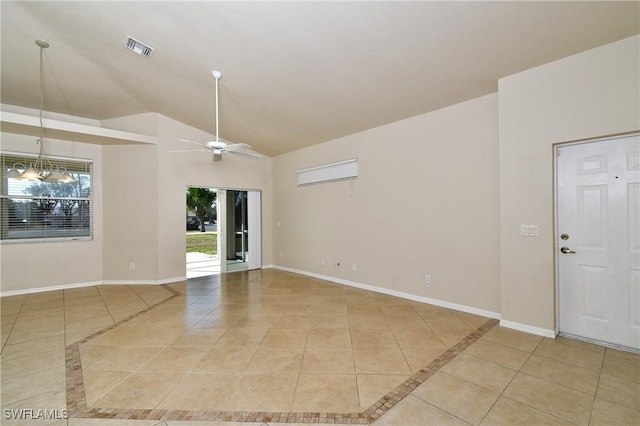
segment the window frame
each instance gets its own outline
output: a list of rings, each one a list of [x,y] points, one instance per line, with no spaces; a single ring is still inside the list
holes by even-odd
[[[17,195],[9,194],[8,181],[6,174],[8,170],[14,163],[12,159],[6,162],[7,157],[16,157],[22,159],[21,164],[26,166],[30,163],[34,163],[39,154],[0,150],[0,188],[0,204],[3,211],[0,215],[0,244],[33,243],[63,242],[76,241],[92,241],[94,237],[94,159],[47,155],[47,159],[53,165],[67,166],[71,164],[77,164],[79,169],[88,169],[87,172],[79,172],[89,177],[89,193],[87,197],[75,196]],[[46,228],[42,227],[39,237],[31,237],[9,238],[9,209],[4,213],[5,208],[12,199],[30,200],[67,200],[88,203],[88,226],[82,226],[78,228],[63,228],[72,229],[88,230],[88,235],[72,235],[64,236],[56,235],[46,236]],[[69,170],[73,173],[79,173],[78,170]]]

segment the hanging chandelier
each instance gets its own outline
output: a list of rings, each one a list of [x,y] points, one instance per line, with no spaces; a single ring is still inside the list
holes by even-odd
[[[45,130],[43,123],[44,93],[44,82],[43,55],[44,49],[49,48],[49,43],[42,40],[36,40],[35,43],[40,49],[39,63],[40,81],[40,101],[39,116],[40,132],[36,143],[39,147],[39,153],[36,161],[26,166],[20,163],[15,163],[8,172],[6,177],[26,181],[39,181],[65,183],[72,183],[76,181],[69,172],[64,167],[60,167],[51,163],[46,151],[46,146],[49,142],[43,138]],[[21,173],[20,169],[24,170]]]

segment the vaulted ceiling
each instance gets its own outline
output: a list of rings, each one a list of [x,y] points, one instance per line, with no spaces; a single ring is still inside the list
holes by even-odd
[[[234,142],[246,142],[264,154],[275,155],[409,117],[496,91],[499,78],[639,33],[640,2],[626,2],[479,2],[323,2],[84,2],[1,2],[1,103],[39,108],[39,52],[34,40],[43,38],[52,46],[45,51],[45,110],[97,119],[105,119],[154,111],[214,134],[214,69],[222,71],[220,136]],[[122,47],[128,35],[155,48],[149,60]]]

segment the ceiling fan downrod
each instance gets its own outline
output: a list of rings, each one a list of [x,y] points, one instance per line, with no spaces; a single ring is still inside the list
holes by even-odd
[[[222,72],[213,69],[212,74],[215,79],[216,83],[216,91],[215,89],[216,101],[215,116],[216,122],[216,142],[220,141],[219,140],[219,81],[222,77]]]

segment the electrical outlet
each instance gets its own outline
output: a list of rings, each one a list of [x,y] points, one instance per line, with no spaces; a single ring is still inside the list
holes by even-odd
[[[354,262],[354,264],[352,264],[352,269],[353,271],[357,271],[357,266]]]
[[[280,257],[281,259],[284,258],[284,253],[282,252],[280,252]]]
[[[431,284],[431,275],[425,275],[425,284]]]
[[[133,262],[131,262],[129,266],[130,266],[130,270],[135,270],[136,268],[136,264]]]

